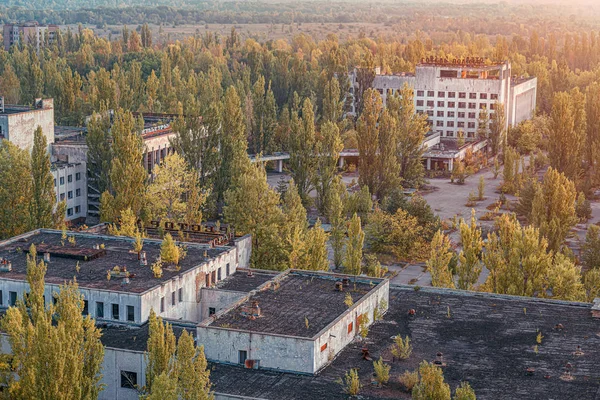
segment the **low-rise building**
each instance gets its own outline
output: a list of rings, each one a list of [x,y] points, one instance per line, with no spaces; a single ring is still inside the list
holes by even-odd
[[[145,147],[143,158],[144,165],[150,175],[155,165],[160,164],[163,159],[174,152],[171,142],[175,135],[170,124],[175,115],[170,114],[143,114],[144,122],[144,128],[141,133]],[[56,128],[56,141],[52,147],[52,155],[54,159],[76,164],[82,163],[89,167],[88,158],[88,148],[86,140],[87,129],[61,126]],[[86,173],[87,197],[87,214],[88,222],[95,223],[99,222],[100,210],[99,212],[101,194],[96,183],[96,177],[91,173]]]
[[[84,312],[90,315],[98,321],[131,325],[140,325],[146,323],[151,309],[164,318],[194,321],[200,321],[200,308],[201,289],[234,273],[239,266],[246,267],[249,259],[243,253],[238,258],[238,248],[243,248],[250,237],[243,237],[219,246],[188,242],[179,244],[186,249],[186,254],[177,267],[165,265],[161,276],[155,276],[149,267],[159,258],[161,239],[144,239],[143,251],[141,255],[133,251],[133,238],[78,232],[70,232],[64,235],[59,231],[41,229],[0,242],[0,258],[11,265],[10,269],[0,271],[0,305],[11,306],[29,290],[26,278],[26,256],[30,246],[35,244],[38,254],[47,261],[46,286],[46,297],[49,302],[60,285],[75,277],[86,304]]]
[[[316,374],[323,368],[358,335],[361,330],[366,329],[388,309],[389,280],[364,277],[351,277],[334,274],[310,271],[290,270],[263,284],[225,309],[217,312],[200,323],[197,328],[197,340],[204,345],[207,359],[220,363],[235,364],[248,367],[306,374]],[[353,298],[351,305],[347,297]]]

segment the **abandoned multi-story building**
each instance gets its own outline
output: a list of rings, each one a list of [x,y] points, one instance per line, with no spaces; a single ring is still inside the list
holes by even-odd
[[[145,147],[143,161],[149,175],[154,166],[159,163],[169,154],[174,153],[170,143],[175,134],[171,127],[171,122],[174,116],[169,114],[143,114],[144,127],[141,133]],[[87,128],[57,127],[56,140],[52,147],[52,158],[65,163],[79,165],[79,164],[88,165],[88,148],[86,140]],[[100,192],[96,184],[96,178],[93,173],[87,173],[86,177],[87,193],[87,218],[92,222],[98,222],[99,218]]]
[[[20,105],[11,105],[5,104],[5,99],[0,96],[0,140],[5,139],[9,141],[18,147],[25,150],[32,150],[34,138],[34,133],[37,128],[41,127],[43,133],[46,137],[49,147],[54,141],[54,108],[53,99],[37,99],[33,107]]]
[[[382,75],[377,67],[371,86],[380,92],[384,106],[388,95],[392,95],[407,85],[414,90],[414,100],[416,113],[426,114],[432,131],[438,132],[445,137],[457,137],[460,130],[466,138],[474,138],[478,129],[480,112],[487,111],[491,120],[497,102],[505,107],[506,127],[515,125],[522,121],[534,117],[536,105],[537,78],[511,77],[511,66],[509,61],[490,63],[478,58],[470,58],[463,60],[448,61],[428,58],[416,66],[415,74]],[[348,102],[350,115],[356,115],[356,100],[353,95],[359,91],[358,71],[354,70],[349,76],[351,85]]]
[[[59,25],[42,25],[35,21],[18,24],[5,24],[3,30],[4,50],[9,51],[12,46],[21,44],[26,45],[31,45],[38,51],[46,44],[52,44],[56,39],[59,29]]]

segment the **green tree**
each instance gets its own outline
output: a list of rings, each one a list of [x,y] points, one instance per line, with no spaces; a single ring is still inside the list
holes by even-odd
[[[586,121],[580,121],[580,118],[585,118],[585,110],[581,111],[576,108],[580,103],[576,100],[580,97],[581,93],[575,92],[571,95],[565,92],[558,92],[554,96],[550,118],[550,125],[548,142],[548,153],[551,166],[573,181],[577,181],[580,177],[583,151],[583,146],[585,142],[584,132],[579,129],[578,125]]]
[[[595,82],[587,87],[586,94],[586,106],[585,110],[586,118],[586,123],[585,158],[588,170],[587,172],[590,180],[590,186],[594,185],[598,183],[597,166],[599,162],[600,152],[600,82]]]
[[[140,216],[144,203],[147,175],[146,169],[142,162],[143,158],[144,144],[132,113],[117,109],[114,116],[114,121],[111,130],[113,141],[113,148],[114,156],[111,167],[110,178],[112,188],[111,192],[106,191],[101,198],[101,219],[110,222],[125,209],[131,209],[136,216]]]
[[[434,236],[431,245],[430,256],[427,262],[427,268],[431,275],[432,286],[437,287],[455,288],[453,276],[449,268],[454,253],[451,248],[451,244],[449,238],[439,229]]]
[[[155,400],[174,399],[178,397],[177,386],[177,381],[170,376],[167,372],[163,372],[155,378],[153,383],[152,392],[148,395],[142,398],[148,400]]]
[[[53,211],[56,201],[56,197],[51,169],[50,157],[48,153],[48,148],[46,138],[43,134],[40,126],[34,131],[34,143],[31,156],[31,170],[33,182],[32,187],[33,194],[32,201],[32,222],[34,227],[39,228],[51,228],[59,226],[64,220],[64,209],[59,207],[56,216]],[[61,208],[63,213],[59,215]]]
[[[582,247],[582,261],[585,266],[589,269],[595,268],[596,269],[600,269],[600,227],[594,224],[590,224],[587,230],[584,244]]]
[[[33,228],[32,216],[31,212],[32,206],[33,192],[31,174],[31,157],[28,151],[19,148],[12,143],[5,140],[0,141],[0,206],[0,238],[7,238],[21,234],[26,232]]]
[[[468,382],[461,382],[460,386],[456,389],[455,395],[452,400],[476,400],[476,396],[474,391]]]
[[[325,84],[323,99],[322,119],[323,123],[330,122],[335,124],[339,124],[343,117],[344,105],[341,95],[341,91],[339,82],[337,78],[333,77]]]
[[[423,235],[423,227],[420,226],[416,218],[410,215],[404,209],[399,209],[393,214],[387,213],[378,208],[369,216],[368,223],[365,228],[366,240],[367,247],[371,252],[391,254],[397,258],[403,260],[416,260],[423,259],[427,249],[427,245],[424,240]]]
[[[426,361],[422,361],[419,368],[420,381],[412,388],[412,400],[451,400],[451,393],[449,385],[445,383],[442,369],[434,364]]]
[[[165,323],[151,310],[149,318],[149,334],[146,355],[146,386],[143,391],[149,396],[143,398],[162,399],[179,398],[183,400],[211,400],[215,397],[211,392],[210,373],[207,367],[207,363],[202,346],[200,347],[195,346],[193,336],[184,330],[177,342],[171,324]]]
[[[478,117],[477,132],[477,138],[488,138],[490,131],[489,127],[490,118],[488,110],[484,107],[479,113]]]
[[[88,132],[86,136],[86,142],[88,146],[88,169],[90,173],[90,182],[99,193],[103,193],[111,189],[110,175],[113,157],[112,138],[110,120],[108,112],[104,112],[100,114],[94,113],[91,117],[88,124]]]
[[[570,259],[561,253],[557,253],[555,256],[555,262],[550,275],[548,279],[553,298],[570,301],[586,301],[586,295],[585,288],[582,281],[581,268],[576,266]]]
[[[490,144],[492,155],[496,156],[499,152],[506,140],[505,135],[506,118],[505,113],[504,104],[495,101],[494,106],[494,112],[491,116],[491,120],[489,130],[489,136]]]
[[[355,213],[349,222],[348,229],[348,237],[344,259],[344,273],[355,275],[360,275],[362,268],[362,261],[363,247],[365,235],[362,230],[360,217]]]
[[[264,166],[260,163],[256,163],[240,176],[236,177],[234,185],[225,194],[225,204],[224,211],[225,219],[234,226],[238,233],[247,233],[252,234],[253,247],[251,262],[254,267],[279,270],[287,268],[285,254],[280,235],[280,231],[284,218],[283,212],[279,206],[280,199],[279,194],[268,185]]]
[[[219,146],[220,160],[219,169],[215,184],[216,199],[221,210],[223,205],[225,192],[231,187],[234,177],[239,176],[249,168],[249,159],[247,155],[247,141],[245,135],[245,127],[240,98],[234,86],[230,86],[226,91],[224,100],[223,115],[223,122],[220,147]]]
[[[568,179],[565,175],[550,167],[545,175],[541,186],[537,187],[532,204],[531,223],[540,230],[540,235],[547,238],[550,250],[557,251],[562,245],[569,231],[577,222],[575,207],[576,192],[574,183]]]
[[[376,193],[378,188],[378,176],[377,151],[379,148],[379,128],[380,116],[383,108],[381,96],[377,90],[373,89],[368,89],[364,92],[363,101],[363,110],[357,122],[357,134],[360,166],[359,185],[368,187],[370,193]]]
[[[332,188],[329,192],[329,199],[327,202],[327,215],[331,228],[330,241],[333,252],[333,261],[336,268],[340,268],[342,265],[344,253],[344,246],[346,239],[346,223],[345,204],[347,196],[347,189],[340,176],[336,176],[332,184]]]
[[[385,197],[400,185],[400,165],[396,156],[397,146],[397,140],[399,128],[397,121],[387,109],[382,113],[379,129],[376,158],[376,170],[378,175],[376,179],[377,188],[376,197],[382,199]]]
[[[188,208],[185,200],[190,198],[190,194],[199,193],[194,188],[197,184],[197,180],[195,174],[189,170],[188,166],[183,158],[176,153],[166,156],[161,164],[155,165],[153,171],[153,181],[147,186],[146,205],[150,217],[155,220],[160,220],[164,219],[179,222],[185,219]],[[204,199],[204,195],[200,194],[202,198],[200,202],[202,204]],[[201,222],[199,221],[185,221],[190,223]]]
[[[184,330],[178,341],[176,354],[175,369],[177,377],[177,392],[181,400],[210,400],[214,398],[210,390],[211,386],[210,379],[210,372],[208,369],[203,346],[197,347],[194,343],[194,339],[193,335]],[[165,400],[164,396],[161,400]]]
[[[315,179],[316,169],[316,140],[314,116],[313,106],[310,99],[306,98],[303,103],[301,119],[295,112],[292,116],[291,126],[292,134],[290,144],[290,162],[291,174],[298,188],[303,204],[307,205],[309,202],[308,194]],[[332,132],[332,142],[335,147],[335,132]]]
[[[483,262],[490,273],[482,289],[496,293],[524,296],[530,296],[543,295],[546,285],[546,279],[552,268],[552,255],[548,250],[548,244],[545,238],[541,237],[538,229],[532,226],[522,227],[516,217],[504,214],[496,220],[497,231],[489,234],[486,246],[486,251],[483,255]]]
[[[320,220],[318,219],[314,227],[310,229],[306,232],[304,241],[305,243],[304,251],[301,257],[300,268],[303,269],[317,271],[329,271],[329,265],[327,247],[328,234],[322,229]]]
[[[173,359],[176,349],[176,339],[172,329],[171,325],[167,323],[163,323],[162,318],[156,316],[155,312],[151,309],[148,321],[149,334],[147,344],[147,351],[145,355],[146,367],[146,391],[152,393],[155,380],[162,374],[170,375],[174,360]]]
[[[30,290],[24,302],[19,300],[16,306],[9,308],[1,322],[2,330],[7,334],[12,353],[11,369],[15,374],[9,379],[8,390],[11,399],[96,399],[102,389],[100,383],[104,348],[100,341],[101,333],[92,317],[82,315],[84,301],[75,281],[61,286],[56,298],[56,304],[46,304],[44,297],[46,266],[41,260],[38,264],[35,246],[32,245],[27,256],[27,279]]]
[[[481,257],[481,253],[483,246],[483,241],[481,237],[481,228],[477,226],[474,209],[473,209],[469,225],[462,219],[460,223],[460,237],[462,249],[459,255],[459,263],[457,267],[458,283],[458,288],[464,290],[472,290],[480,275],[482,270]]]
[[[429,130],[427,122],[427,116],[415,112],[414,103],[414,90],[406,85],[401,90],[396,92],[394,96],[388,98],[387,108],[395,119],[398,129],[398,135],[396,139],[397,150],[397,159],[400,165],[400,176],[402,180],[401,184],[406,187],[420,187],[424,182],[423,180],[425,171],[421,160],[425,149],[422,145],[425,137]]]
[[[314,185],[317,195],[317,205],[320,212],[324,214],[328,205],[326,204],[332,184],[337,172],[337,164],[340,152],[343,150],[343,144],[340,136],[338,127],[330,121],[326,121],[321,127],[320,137],[316,144],[316,162],[313,187]]]

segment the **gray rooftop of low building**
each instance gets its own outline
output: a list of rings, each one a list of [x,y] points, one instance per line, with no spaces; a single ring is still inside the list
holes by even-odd
[[[4,278],[22,280],[26,280],[26,258],[29,247],[33,244],[38,248],[38,257],[41,259],[44,252],[50,252],[50,261],[47,266],[46,283],[61,284],[76,277],[80,287],[86,288],[137,293],[142,293],[202,264],[228,250],[224,247],[213,248],[203,245],[187,243],[183,244],[187,249],[187,255],[180,261],[179,270],[163,267],[163,274],[161,278],[155,278],[149,266],[160,256],[160,240],[145,240],[143,249],[147,254],[147,266],[141,266],[136,253],[132,251],[133,239],[119,236],[96,235],[68,232],[68,236],[76,238],[74,243],[62,239],[62,232],[53,230],[42,230],[29,233],[13,240],[0,242],[0,259],[6,259],[12,263],[12,272],[0,272],[0,279]],[[129,284],[123,284],[122,279],[117,278],[107,279],[107,272],[116,266],[125,267],[132,276]],[[104,246],[102,250],[93,249],[95,245]]]
[[[5,105],[3,111],[0,111],[0,115],[6,115],[23,113],[32,111],[37,110],[32,107],[27,106],[11,105]]]
[[[268,271],[244,269],[238,268],[235,273],[229,276],[225,279],[217,283],[217,288],[223,290],[243,292],[249,292],[258,288],[258,287],[276,277],[281,272],[277,271]]]
[[[345,291],[338,291],[335,286],[335,282],[342,279],[337,275],[317,274],[308,272],[292,271],[250,296],[248,303],[236,306],[213,320],[209,325],[218,327],[244,330],[256,332],[311,338],[323,329],[346,311],[348,307],[344,302],[346,294],[350,293],[355,303],[362,298],[378,284],[382,281],[376,278],[370,282],[365,279],[359,279],[356,283],[351,282]],[[243,314],[244,308],[250,306],[252,302],[258,302],[261,312],[261,316],[252,320]]]
[[[372,325],[365,343],[358,341],[347,346],[317,377],[250,369],[222,364],[210,364],[213,388],[216,392],[264,399],[283,400],[310,399],[336,400],[348,399],[339,381],[350,368],[357,368],[363,387],[360,394],[361,399],[410,399],[410,394],[404,391],[396,378],[406,370],[414,370],[422,360],[433,361],[438,359],[438,352],[443,354],[444,376],[452,391],[463,381],[468,381],[475,391],[478,400],[512,400],[516,399],[543,400],[600,399],[600,320],[591,317],[591,304],[573,303],[428,288],[415,291],[413,287],[390,287],[390,307],[383,320]],[[374,360],[381,357],[391,365],[390,382],[382,388],[372,385],[373,363],[362,359],[362,348],[365,344]],[[390,349],[395,335],[409,336],[414,347],[411,357],[405,361],[392,360]],[[571,364],[573,381],[565,380],[565,366]],[[536,351],[536,337],[540,331],[543,338]],[[411,309],[415,310],[415,316],[408,315]]]
[[[100,324],[98,326],[101,330],[102,334],[101,339],[102,344],[107,347],[137,351],[147,351],[147,343],[149,336],[149,325],[146,323],[138,327],[132,327],[120,325]],[[164,320],[171,324],[174,333],[177,338],[186,330],[195,337],[195,331],[194,327],[176,323],[178,321]]]

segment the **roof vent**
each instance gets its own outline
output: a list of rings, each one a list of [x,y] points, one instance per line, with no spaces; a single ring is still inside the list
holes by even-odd
[[[335,283],[335,287],[336,291],[338,291],[342,292],[343,290],[343,283],[340,281],[336,281]]]
[[[12,270],[12,264],[9,260],[0,258],[0,272],[11,272]]]
[[[261,312],[258,301],[254,300],[251,302],[251,306],[246,306],[242,307],[241,314],[249,319],[253,320],[261,316]]]

